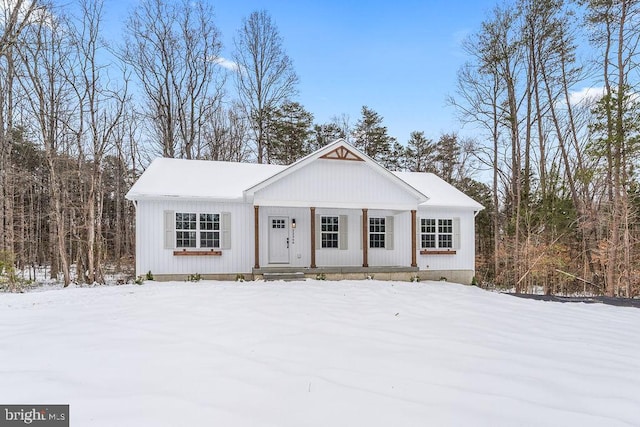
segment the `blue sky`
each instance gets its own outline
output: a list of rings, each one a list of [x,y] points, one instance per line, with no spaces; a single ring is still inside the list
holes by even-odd
[[[314,115],[316,124],[328,122],[332,116],[347,114],[354,125],[358,119],[362,105],[366,105],[382,115],[390,134],[405,144],[411,131],[418,130],[435,139],[443,132],[461,131],[452,107],[445,106],[446,96],[455,92],[456,72],[465,59],[459,44],[464,37],[477,31],[490,10],[495,6],[497,0],[405,1],[354,1],[342,0],[306,1],[275,1],[237,0],[213,3],[216,15],[214,20],[223,37],[223,56],[230,57],[233,47],[233,38],[243,19],[255,10],[265,9],[270,13],[280,31],[285,49],[292,60],[300,79],[298,101]],[[105,5],[110,19],[123,21],[134,2],[106,0]]]

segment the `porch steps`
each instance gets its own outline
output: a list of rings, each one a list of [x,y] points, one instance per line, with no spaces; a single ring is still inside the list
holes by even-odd
[[[304,272],[266,272],[262,274],[265,281],[275,281],[279,280],[288,281],[297,281],[304,280],[305,276]]]

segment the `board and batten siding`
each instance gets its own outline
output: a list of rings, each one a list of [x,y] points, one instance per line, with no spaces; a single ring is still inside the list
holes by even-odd
[[[446,271],[453,270],[475,270],[475,216],[473,211],[468,209],[442,208],[427,208],[421,207],[417,213],[417,262],[420,270],[427,270],[431,271],[436,270]],[[458,240],[458,244],[455,249],[456,255],[444,255],[438,254],[426,255],[420,254],[421,249],[420,228],[420,220],[423,218],[446,219],[459,219],[459,230],[455,230],[454,224],[454,235],[458,231],[458,236],[453,238]]]
[[[415,195],[407,191],[400,180],[392,176],[383,176],[380,172],[372,168],[364,162],[352,161],[319,159],[304,168],[297,170],[264,188],[257,191],[254,196],[254,204],[261,206],[285,206],[341,208],[359,208],[394,209],[400,210],[409,209],[417,205],[418,201]]]
[[[177,275],[206,274],[251,273],[253,264],[253,206],[240,203],[222,203],[177,199],[168,201],[152,200],[141,200],[137,201],[136,218],[136,275],[143,275],[150,271],[154,274],[168,274]],[[165,226],[165,215],[166,211],[192,213],[228,213],[230,218],[230,227],[229,231],[230,249],[220,249],[223,255],[217,256],[174,256],[173,251],[177,248],[166,247],[165,240],[168,231]],[[221,239],[226,240],[226,230],[221,229]]]
[[[318,267],[335,266],[362,266],[362,251],[360,241],[361,237],[360,224],[359,219],[361,214],[361,210],[341,209],[317,208],[316,213],[317,217],[316,222],[317,226],[316,239],[316,264]],[[339,228],[339,239],[343,241],[339,248],[321,248],[320,219],[323,216],[335,216],[339,218],[339,226],[344,227],[344,219],[346,219],[346,231]]]

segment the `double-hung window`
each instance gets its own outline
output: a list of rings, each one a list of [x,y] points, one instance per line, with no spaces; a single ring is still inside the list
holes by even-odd
[[[454,245],[454,219],[445,219],[423,218],[422,217],[420,226],[421,238],[421,247],[424,249],[452,249]]]
[[[438,219],[438,248],[449,249],[453,247],[453,219]]]
[[[436,248],[437,246],[436,239],[437,235],[436,226],[436,219],[427,218],[423,218],[421,221],[421,248]]]
[[[220,214],[202,213],[199,216],[200,243],[200,247],[207,248],[216,248],[220,247]]]
[[[385,248],[385,238],[386,230],[385,217],[373,217],[369,219],[369,248]]]
[[[211,213],[190,213],[176,212],[175,218],[176,248],[220,248],[220,215]]]
[[[321,248],[339,248],[339,216],[321,216],[321,225],[320,229],[321,233]]]

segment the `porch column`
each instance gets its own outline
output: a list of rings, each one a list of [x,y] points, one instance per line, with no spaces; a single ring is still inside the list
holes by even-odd
[[[254,208],[254,235],[255,255],[254,253],[255,261],[254,268],[258,269],[260,268],[259,261],[259,206],[255,205]]]
[[[411,239],[411,267],[417,267],[416,251],[417,251],[416,243],[417,235],[416,210],[411,210],[411,234],[412,232]]]
[[[310,268],[316,268],[316,236],[315,211],[316,207],[310,207],[310,212],[311,218],[310,225],[311,223],[310,230],[310,235],[311,249],[310,247],[311,261]]]
[[[363,262],[362,267],[368,267],[368,245],[369,247],[368,240],[368,209],[364,208],[362,210],[362,219],[363,217],[362,223],[363,253]]]

